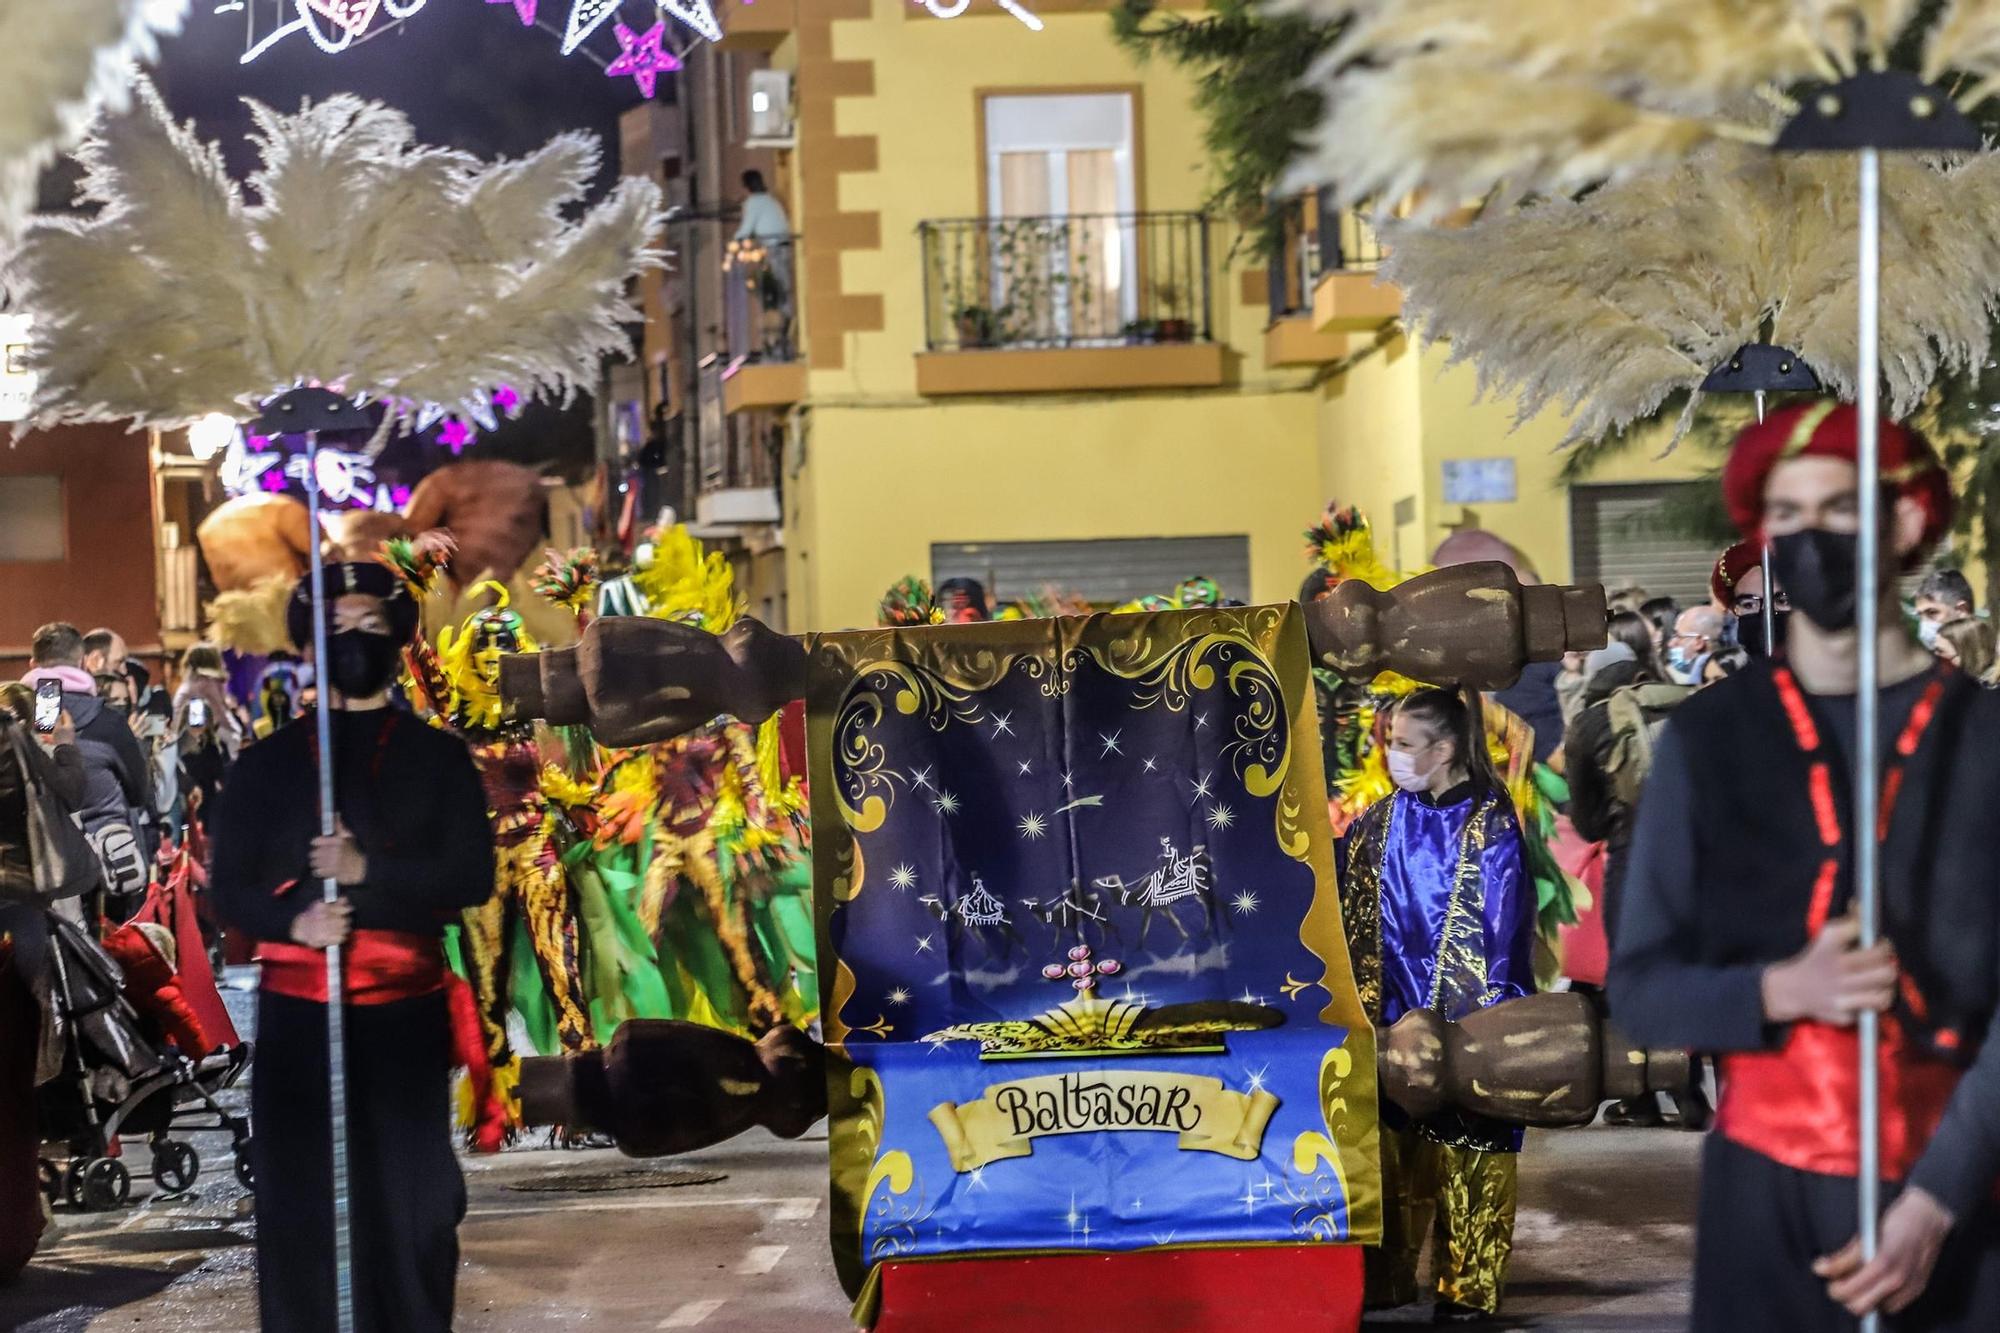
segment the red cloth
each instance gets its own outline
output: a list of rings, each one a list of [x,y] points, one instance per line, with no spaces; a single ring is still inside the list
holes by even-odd
[[[132,921],[155,923],[168,929],[175,940],[180,991],[213,1048],[237,1046],[242,1042],[221,999],[200,924],[194,891],[199,872],[199,848],[184,846],[164,880],[153,883]]]
[[[364,929],[354,931],[343,953],[343,980],[346,1004],[356,1005],[384,1004],[434,993],[444,988],[448,971],[439,939],[435,935]],[[326,952],[294,943],[265,942],[259,945],[257,959],[262,965],[261,987],[273,993],[323,1004],[327,1001]]]
[[[1729,1140],[1797,1170],[1849,1177],[1858,1175],[1859,1048],[1857,1030],[1803,1021],[1795,1025],[1781,1050],[1727,1054],[1718,1061],[1721,1092],[1715,1128]],[[1931,1139],[1962,1071],[1907,1047],[1900,1025],[1887,1017],[1881,1024],[1880,1078],[1881,1168],[1886,1179],[1904,1180]]]
[[[1560,927],[1563,972],[1571,981],[1603,986],[1608,968],[1608,944],[1603,916],[1604,844],[1585,841],[1566,816],[1558,816],[1550,847],[1560,868],[1583,884],[1590,894],[1590,905],[1578,908],[1576,925]]]
[[[1857,461],[1859,416],[1852,405],[1818,401],[1787,408],[1743,429],[1736,438],[1723,474],[1723,495],[1738,530],[1754,543],[1762,543],[1764,491],[1770,474],[1781,461],[1802,457],[1823,457]],[[1948,473],[1924,435],[1884,418],[1879,425],[1880,463],[1884,480],[1895,486],[1898,497],[1914,500],[1925,513],[1925,531],[1918,555],[1933,548],[1949,531],[1953,507]]]

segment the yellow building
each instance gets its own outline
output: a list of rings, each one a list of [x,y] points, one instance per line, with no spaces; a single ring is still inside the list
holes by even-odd
[[[1274,275],[1225,220],[1200,216],[1211,181],[1189,75],[1165,60],[1139,64],[1112,37],[1108,0],[1022,0],[1039,32],[993,0],[971,0],[949,21],[908,0],[762,0],[725,7],[726,40],[688,70],[694,85],[710,88],[738,142],[766,152],[785,235],[751,257],[774,271],[724,281],[734,342],[715,351],[664,352],[649,335],[649,366],[692,357],[711,367],[722,435],[756,437],[778,470],[750,487],[782,491],[779,522],[722,469],[706,469],[697,506],[705,530],[744,556],[752,603],[796,630],[872,624],[878,597],[902,575],[976,575],[1002,600],[1031,595],[1050,580],[1107,604],[1207,573],[1234,596],[1259,601],[1292,597],[1305,570],[1302,535],[1330,496],[1365,507],[1383,538],[1384,557],[1418,565],[1453,527],[1471,521],[1515,542],[1548,579],[1572,575],[1572,497],[1556,484],[1555,425],[1539,421],[1511,434],[1508,404],[1474,402],[1471,373],[1394,336],[1395,292],[1372,283],[1365,236],[1302,236]],[[1624,480],[1671,481],[1695,465],[1639,451]],[[1638,548],[1603,536],[1604,504],[1585,513],[1591,566]],[[1665,579],[1685,592],[1701,553],[1679,550]],[[1653,492],[1604,492],[1629,510],[1650,505]],[[723,221],[715,246],[752,224]]]

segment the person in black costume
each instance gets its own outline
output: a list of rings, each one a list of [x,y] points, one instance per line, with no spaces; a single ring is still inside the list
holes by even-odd
[[[390,706],[389,688],[418,616],[414,603],[385,565],[338,565],[327,569],[328,661],[338,833],[320,838],[315,719],[309,715],[245,750],[220,791],[210,823],[214,854],[211,885],[223,917],[258,942],[262,970],[252,1100],[261,1326],[270,1333],[321,1333],[337,1327],[324,949],[343,944],[351,1223],[357,1328],[363,1333],[446,1333],[451,1328],[464,1186],[452,1143],[449,1079],[453,1062],[441,938],[444,924],[489,896],[493,882],[492,836],[478,774],[462,742]],[[302,580],[289,607],[290,635],[304,648],[312,641],[310,590]],[[321,879],[340,884],[339,900],[322,901]]]
[[[1851,779],[1857,743],[1859,532],[1856,411],[1826,401],[1785,409],[1739,435],[1723,479],[1733,518],[1756,550],[1770,541],[1774,574],[1791,599],[1782,652],[1687,700],[1665,726],[1640,804],[1608,981],[1611,1019],[1639,1044],[1716,1053],[1723,1091],[1703,1157],[1692,1322],[1698,1333],[1782,1329],[1792,1333],[1843,1333],[1875,1310],[1895,1333],[1989,1333],[2000,1326],[2000,1050],[1991,1028],[2000,993],[2000,908],[1990,823],[2000,802],[2000,697],[1927,655],[1895,615],[1895,573],[1915,567],[1950,529],[1948,473],[1922,436],[1886,420],[1880,427],[1883,500],[1879,724],[1882,799],[1857,833],[1880,843],[1881,941],[1861,949],[1851,873],[1857,832]],[[1859,1013],[1880,1014],[1880,1248],[1864,1260],[1857,1234]]]

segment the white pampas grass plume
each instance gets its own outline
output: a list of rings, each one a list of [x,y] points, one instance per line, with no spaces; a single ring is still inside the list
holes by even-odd
[[[1330,186],[1341,204],[1393,207],[1420,190],[1419,216],[1429,217],[1495,194],[1507,202],[1537,194],[1566,193],[1664,168],[1715,140],[1769,141],[1769,128],[1739,114],[1758,97],[1803,82],[1831,82],[1886,62],[1891,48],[1922,20],[1923,77],[1968,76],[1967,107],[2000,89],[2000,0],[1950,0],[1941,13],[1916,0],[1428,0],[1266,0],[1273,9],[1346,24],[1339,38],[1306,79],[1325,96],[1325,113],[1286,183]]]
[[[1512,394],[1522,420],[1550,408],[1570,414],[1565,443],[1596,439],[1650,417],[1675,392],[1691,391],[1744,342],[1773,341],[1800,353],[1829,389],[1851,400],[1855,392],[1857,195],[1851,164],[1836,156],[1782,156],[1717,145],[1675,168],[1602,188],[1579,201],[1555,199],[1488,216],[1458,231],[1388,223],[1383,278],[1403,289],[1405,318],[1425,337],[1449,339],[1452,359],[1473,364],[1482,392]],[[1900,155],[1884,159],[1881,336],[1885,407],[1896,417],[1912,412],[1935,377],[1983,362],[2000,297],[2000,157],[1981,155],[1960,166],[1940,168]]]
[[[492,163],[418,143],[406,116],[386,106],[343,94],[287,114],[251,102],[260,166],[242,191],[224,173],[219,152],[174,123],[148,85],[130,111],[105,117],[77,153],[87,168],[81,194],[99,207],[95,217],[39,219],[26,230],[12,272],[16,293],[38,322],[30,365],[41,377],[30,415],[38,424],[97,419],[174,427],[212,411],[242,416],[261,399],[299,383],[324,383],[391,402],[403,418],[485,402],[500,383],[526,394],[566,395],[594,382],[601,356],[627,349],[628,283],[663,257],[652,245],[663,222],[656,185],[628,178],[606,200],[571,220],[599,160],[589,137],[564,134],[524,160]]]
[[[101,105],[122,105],[134,62],[154,57],[156,35],[179,31],[187,6],[186,0],[0,0],[0,240],[10,235],[34,203],[36,183],[42,169],[82,134]]]

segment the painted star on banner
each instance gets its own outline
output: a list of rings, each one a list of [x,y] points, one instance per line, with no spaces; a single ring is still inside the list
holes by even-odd
[[[1065,772],[1061,776],[1061,782],[1065,790],[1073,789],[1074,783],[1073,773]]]
[[[642,34],[636,33],[621,22],[613,29],[621,47],[621,54],[605,66],[605,74],[610,77],[631,76],[644,98],[655,97],[659,74],[680,69],[682,64],[678,57],[664,49],[665,23],[660,20]]]
[[[1196,715],[1196,729],[1199,730],[1207,728],[1209,724],[1208,714],[1204,713],[1200,713]]]
[[[1213,829],[1219,830],[1231,827],[1236,819],[1229,806],[1218,804],[1211,809],[1206,818],[1208,825]]]
[[[1047,822],[1039,813],[1031,812],[1018,822],[1017,828],[1023,837],[1030,840],[1038,840],[1047,834]]]
[[[935,810],[942,815],[949,815],[956,814],[960,807],[958,799],[955,795],[947,790],[941,789],[933,803]]]
[[[1257,896],[1251,891],[1241,891],[1231,901],[1232,908],[1240,915],[1251,915],[1258,909],[1259,903]]]
[[[1023,760],[1018,762],[1017,767],[1018,775],[1023,776],[1030,776],[1032,772],[1032,765],[1030,760]]]
[[[621,0],[574,0],[566,25],[565,35],[561,50],[564,55],[570,55],[617,11]]]
[[[916,885],[917,879],[915,868],[907,864],[899,864],[892,869],[889,879],[890,885],[900,891],[906,891]]]
[[[1207,799],[1211,793],[1212,774],[1204,774],[1200,779],[1192,784],[1192,794],[1197,799]]]
[[[1246,1086],[1249,1091],[1255,1092],[1264,1090],[1270,1067],[1266,1065],[1248,1074]]]
[[[1100,734],[1101,747],[1100,758],[1107,757],[1112,754],[1122,754],[1120,739],[1122,735],[1122,730],[1106,734]]]
[[[1143,760],[1142,767],[1142,771],[1149,774],[1157,771],[1157,761],[1156,757],[1148,756]]]
[[[992,720],[994,724],[994,735],[996,739],[1003,735],[1013,736],[1013,730],[1011,724],[1011,712],[1003,714],[995,714]]]
[[[898,987],[890,992],[886,998],[887,1005],[898,1006],[908,1004],[911,998],[911,992],[904,988]]]
[[[920,789],[928,789],[931,785],[932,768],[927,767],[917,771],[912,778],[914,786]]]
[[[934,947],[934,934],[927,934],[915,940],[915,953],[920,954],[927,954],[932,952]]]

